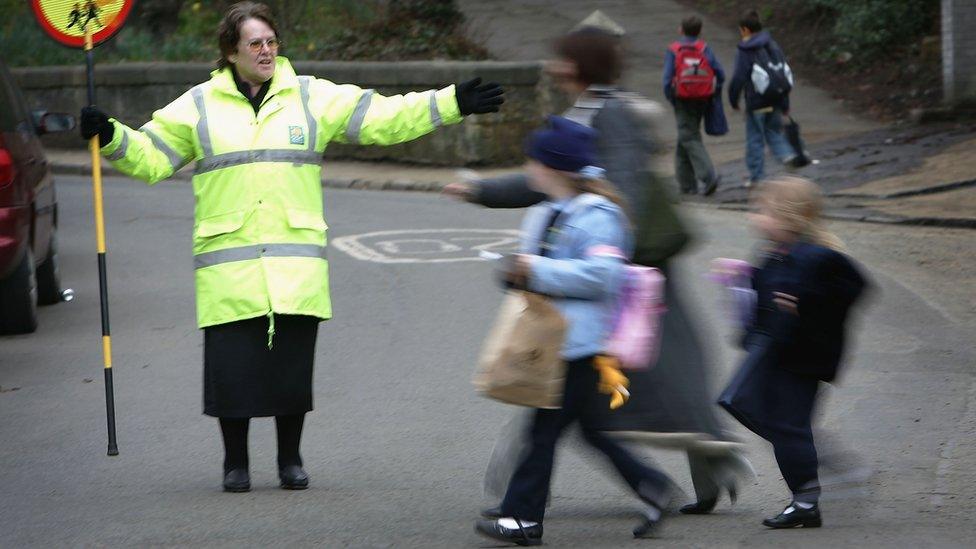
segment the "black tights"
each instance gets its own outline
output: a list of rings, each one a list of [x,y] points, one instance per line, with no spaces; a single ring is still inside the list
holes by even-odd
[[[248,450],[248,434],[250,418],[219,418],[220,427],[223,437],[225,450],[224,471],[243,468],[249,469]],[[275,416],[277,432],[278,462],[279,470],[289,465],[303,465],[299,450],[304,419],[304,414]]]

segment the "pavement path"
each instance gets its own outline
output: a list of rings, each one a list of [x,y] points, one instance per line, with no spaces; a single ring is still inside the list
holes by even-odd
[[[552,40],[570,29],[596,9],[600,9],[627,31],[627,66],[623,82],[626,87],[658,101],[665,101],[661,84],[665,49],[676,38],[681,19],[696,12],[671,0],[561,0],[557,2],[546,0],[459,0],[459,5],[468,19],[470,37],[483,43],[496,58],[503,60],[536,60],[550,58]],[[828,92],[817,87],[798,74],[798,83],[791,97],[792,113],[804,126],[804,137],[811,142],[830,140],[882,127],[877,123],[860,117],[842,107]],[[744,122],[739,115],[727,107],[731,133],[721,138],[706,137],[706,142],[714,160],[718,163],[742,158],[744,149]],[[698,13],[705,23],[702,38],[709,42],[723,67],[730,72],[734,67],[734,56],[739,40],[738,33]],[[665,124],[660,136],[672,143],[677,137],[673,124]]]
[[[76,289],[76,301],[42,309],[37,334],[0,340],[0,547],[122,546],[489,547],[470,530],[482,501],[480,479],[496,435],[512,409],[476,396],[469,382],[477,352],[502,295],[492,285],[489,265],[473,259],[478,246],[504,250],[522,213],[477,209],[427,194],[326,189],[336,319],[322,325],[317,352],[316,411],[309,417],[303,451],[313,488],[301,493],[276,489],[272,422],[255,420],[251,440],[254,492],[237,496],[220,492],[220,445],[216,422],[201,415],[202,336],[194,326],[191,243],[193,195],[188,183],[175,181],[150,188],[123,178],[106,178],[111,306],[121,456],[106,458],[97,281],[88,179],[62,176],[59,180],[62,267],[66,286]],[[643,540],[642,547],[964,546],[973,540],[976,403],[974,375],[976,311],[970,231],[838,223],[834,225],[878,285],[877,295],[860,319],[850,372],[830,398],[824,424],[877,471],[868,497],[825,501],[825,529],[776,533],[759,527],[761,517],[778,511],[787,496],[767,445],[739,429],[760,477],[745,487],[735,508],[723,500],[714,516],[670,518],[659,540]],[[552,547],[606,547],[630,544],[635,502],[590,459],[568,451],[560,456],[545,540]],[[700,243],[680,264],[717,368],[715,388],[728,378],[737,356],[717,310],[717,290],[698,278],[712,256],[746,257],[752,242],[740,212],[691,210]],[[690,492],[686,463],[676,452],[648,452]]]

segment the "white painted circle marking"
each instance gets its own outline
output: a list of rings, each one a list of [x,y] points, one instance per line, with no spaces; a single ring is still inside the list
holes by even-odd
[[[427,263],[449,263],[490,260],[491,254],[513,253],[518,250],[519,231],[502,229],[421,229],[409,230],[382,231],[339,237],[329,242],[331,246],[359,260],[388,264]]]

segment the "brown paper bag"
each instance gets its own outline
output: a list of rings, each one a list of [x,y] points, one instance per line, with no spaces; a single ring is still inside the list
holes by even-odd
[[[480,358],[478,371],[473,381],[478,391],[487,397],[507,403],[537,408],[560,409],[565,379],[565,364],[560,355],[566,329],[566,321],[545,297],[527,292],[513,292],[506,296],[495,323],[484,344]]]

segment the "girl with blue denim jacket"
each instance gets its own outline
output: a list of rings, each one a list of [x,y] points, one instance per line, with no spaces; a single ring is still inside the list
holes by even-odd
[[[650,534],[659,520],[671,483],[664,474],[647,466],[612,439],[592,427],[588,413],[594,400],[607,401],[608,396],[599,391],[600,373],[596,370],[612,327],[617,299],[632,241],[629,223],[612,187],[598,178],[601,170],[594,168],[595,131],[561,117],[550,117],[550,126],[533,134],[527,144],[527,170],[533,189],[548,195],[548,200],[532,208],[524,219],[520,252],[512,262],[507,275],[508,285],[549,296],[568,324],[561,355],[568,365],[561,409],[537,409],[529,429],[529,451],[514,473],[500,507],[486,512],[490,519],[478,521],[475,530],[488,537],[521,545],[541,544],[542,527],[556,444],[564,429],[579,420],[585,441],[605,454],[629,486],[647,504],[646,520],[633,531],[638,538]]]

